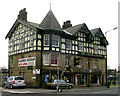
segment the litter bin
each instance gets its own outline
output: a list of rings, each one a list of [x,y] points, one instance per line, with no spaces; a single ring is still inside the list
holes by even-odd
[[[107,88],[109,88],[111,83],[109,82],[107,82]]]

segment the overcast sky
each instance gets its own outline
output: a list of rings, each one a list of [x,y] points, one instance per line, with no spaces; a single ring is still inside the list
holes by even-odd
[[[63,21],[70,20],[73,26],[78,24],[85,23],[87,23],[86,24],[90,30],[96,28],[101,28],[103,32],[104,33],[109,30],[113,29],[113,28],[118,26],[118,1],[120,0],[1,0],[0,3],[0,26],[0,45],[1,43],[0,50],[0,66],[4,66],[8,67],[8,40],[9,39],[5,40],[5,37],[17,18],[17,16],[20,10],[24,8],[26,8],[26,9],[28,13],[28,21],[34,22],[37,23],[41,23],[42,20],[50,9],[50,1],[51,3],[51,8],[53,12],[61,26],[62,26],[63,22]],[[107,35],[107,39],[109,43],[108,48],[108,66],[113,69],[118,67],[118,30],[111,30]]]

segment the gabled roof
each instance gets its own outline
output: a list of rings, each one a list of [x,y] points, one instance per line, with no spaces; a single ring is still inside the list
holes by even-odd
[[[49,29],[58,30],[62,31],[62,29],[60,25],[52,11],[50,10],[45,17],[39,26],[45,29]]]
[[[101,38],[102,39],[104,39],[106,45],[108,45],[108,40],[107,42],[106,38],[103,33],[101,29],[102,28],[98,28],[90,30],[94,37],[97,36]]]
[[[74,35],[75,34],[80,31],[85,33],[88,34],[90,33],[91,34],[85,23],[81,24],[74,26],[71,27],[64,30]]]
[[[37,28],[42,29],[42,28],[38,26],[39,24],[34,23],[22,20],[18,19],[17,19],[13,25],[8,33],[5,38],[6,39],[10,37],[13,33],[15,29],[19,24],[23,24],[33,29],[37,30]]]
[[[98,28],[90,30],[93,35],[93,36],[97,36],[101,38],[101,37],[105,37],[101,29],[102,28]]]

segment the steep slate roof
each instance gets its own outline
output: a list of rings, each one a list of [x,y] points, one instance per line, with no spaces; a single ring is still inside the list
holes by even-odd
[[[101,28],[98,28],[90,30],[94,37],[96,34],[96,36],[101,37],[105,37],[103,33],[102,32]]]
[[[103,39],[104,38],[106,44],[108,45],[108,40],[107,42],[106,38],[103,33],[101,29],[102,28],[98,28],[90,30],[94,37],[97,36]]]
[[[45,29],[49,29],[58,30],[62,31],[62,29],[60,25],[52,11],[50,10],[45,17],[39,26],[40,27],[44,28]]]
[[[74,26],[71,27],[64,30],[74,35],[75,34],[80,31],[83,32],[87,33],[88,35],[90,33],[91,34],[85,23],[81,24]]]

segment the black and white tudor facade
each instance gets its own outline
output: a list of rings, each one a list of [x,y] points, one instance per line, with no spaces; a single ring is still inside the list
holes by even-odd
[[[73,27],[71,23],[69,20],[63,23],[62,29],[56,18],[51,10],[49,11],[41,23],[39,24],[27,21],[27,13],[25,7],[24,9],[20,11],[17,19],[8,33],[5,38],[9,38],[9,62],[8,66],[9,70],[9,76],[14,75],[22,75],[26,80],[28,86],[35,87],[43,87],[45,83],[49,81],[49,80],[53,80],[58,78],[58,66],[59,68],[59,78],[62,79],[67,80],[67,81],[72,83],[75,85],[87,86],[88,85],[103,85],[106,83],[107,57],[107,48],[108,42],[105,37],[100,28],[92,29],[94,30],[89,30],[86,24],[85,23],[74,26]],[[38,72],[34,71],[38,69]]]

